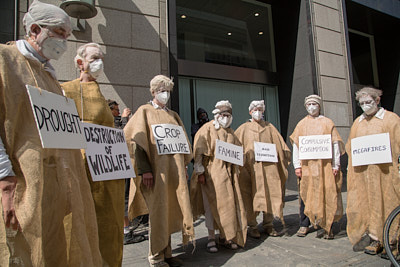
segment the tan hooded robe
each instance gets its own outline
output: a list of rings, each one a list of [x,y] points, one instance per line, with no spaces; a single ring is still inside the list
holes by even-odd
[[[171,110],[155,109],[152,104],[145,104],[138,109],[125,127],[124,130],[130,152],[135,150],[130,146],[139,145],[145,151],[152,168],[152,172],[154,179],[154,184],[152,188],[148,189],[145,185],[141,184],[141,190],[146,202],[149,211],[150,225],[150,250],[153,256],[162,251],[168,246],[170,235],[175,232],[182,231],[184,245],[194,238],[194,231],[192,214],[186,176],[186,167],[192,159],[192,154],[180,154],[158,155],[154,136],[153,135],[151,125],[160,124],[172,124],[181,126],[184,130],[183,124],[178,114]],[[184,132],[189,145],[190,145],[186,132]]]
[[[341,194],[342,176],[340,170],[335,178],[332,171],[332,159],[320,159],[318,160],[301,160],[302,176],[300,183],[300,195],[305,205],[304,213],[310,220],[313,225],[318,225],[326,231],[330,233],[332,222],[340,220],[343,214],[343,206]],[[290,141],[299,147],[299,137],[302,136],[331,134],[332,144],[338,142],[341,156],[344,152],[344,144],[332,120],[323,116],[315,118],[308,115],[298,123],[294,131],[290,137]]]
[[[193,213],[195,219],[204,214],[204,210],[202,196],[202,188],[206,193],[216,227],[221,231],[227,240],[231,240],[237,244],[243,247],[246,241],[247,225],[246,214],[239,185],[238,176],[239,166],[215,158],[216,139],[236,145],[241,145],[238,139],[231,128],[222,128],[216,129],[212,120],[202,126],[196,134],[194,142],[194,158],[202,157],[205,170],[204,174],[206,179],[205,185],[198,184],[198,175],[194,172],[192,176],[190,187],[191,187],[191,201]]]
[[[243,199],[246,209],[249,223],[254,216],[254,212],[263,212],[273,215],[272,217],[278,217],[284,223],[283,213],[285,190],[285,184],[288,177],[288,172],[287,168],[291,159],[291,153],[285,142],[279,132],[271,123],[264,121],[257,122],[255,121],[250,121],[241,125],[235,132],[235,134],[243,145],[245,156],[245,162],[243,167],[240,167],[239,181]],[[278,156],[278,163],[268,162],[255,162],[254,142],[270,143],[275,144]]]
[[[15,209],[22,231],[17,234],[14,240],[7,238],[11,247],[11,255],[14,264],[29,266],[101,266],[102,262],[98,246],[97,225],[95,218],[95,210],[90,192],[90,186],[87,180],[85,169],[79,150],[65,149],[43,149],[25,85],[28,84],[61,95],[62,91],[57,81],[45,70],[40,62],[32,59],[25,58],[15,46],[0,45],[0,134],[10,159],[18,181],[15,192],[14,201]],[[8,266],[10,253],[5,245],[6,238],[3,219],[1,216],[0,225],[0,266]],[[64,221],[70,222],[64,227]]]
[[[104,260],[110,267],[116,266],[121,266],[122,262],[123,246],[123,234],[124,202],[124,189],[125,179],[93,182],[91,177],[84,150],[82,150],[82,156],[85,162],[87,174],[90,184],[96,211],[99,241],[101,254]],[[79,78],[72,81],[64,83],[61,85],[67,97],[71,98],[75,101],[80,118],[85,122],[110,127],[114,127],[114,119],[110,109],[105,99],[100,90],[98,83],[94,81],[93,82],[81,83]],[[81,88],[82,92],[83,104],[81,101]]]
[[[385,221],[388,216],[393,209],[400,205],[400,180],[398,158],[400,154],[400,118],[394,113],[386,110],[382,120],[374,116],[372,118],[359,121],[360,117],[355,120],[352,126],[346,148],[349,159],[347,182],[347,233],[351,243],[356,244],[361,238],[363,234],[367,232],[378,238],[379,241],[383,242],[383,229]],[[352,157],[351,140],[358,137],[389,132],[391,145],[392,163],[380,164],[375,164],[352,167]]]

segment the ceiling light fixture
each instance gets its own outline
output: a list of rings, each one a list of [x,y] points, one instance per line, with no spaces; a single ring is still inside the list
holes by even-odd
[[[258,33],[259,35],[263,35],[264,34],[263,31],[259,31]]]
[[[184,15],[181,15],[182,20],[183,19],[186,19],[186,15],[182,14]]]
[[[255,13],[254,16],[257,17],[261,14],[258,13]]]
[[[228,32],[227,35],[230,36],[233,34],[230,32]]]

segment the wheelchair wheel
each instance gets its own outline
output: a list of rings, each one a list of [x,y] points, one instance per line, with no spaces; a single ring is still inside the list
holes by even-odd
[[[396,207],[390,214],[386,220],[384,228],[384,246],[388,257],[394,266],[400,267],[400,257],[399,253],[400,249],[400,206]]]

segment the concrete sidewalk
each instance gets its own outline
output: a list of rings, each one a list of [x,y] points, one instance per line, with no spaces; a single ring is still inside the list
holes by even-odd
[[[195,222],[196,248],[192,255],[193,245],[189,245],[187,248],[183,249],[181,245],[181,233],[175,233],[172,237],[172,247],[174,255],[183,260],[185,266],[390,266],[390,261],[379,258],[381,256],[371,256],[361,252],[353,252],[352,247],[346,235],[346,216],[339,223],[335,223],[333,229],[335,236],[334,240],[328,240],[316,238],[317,231],[310,232],[305,238],[298,237],[294,234],[298,231],[298,215],[299,205],[297,191],[286,190],[284,215],[288,230],[288,234],[281,237],[269,237],[262,232],[262,228],[260,227],[261,235],[261,239],[253,239],[248,237],[246,247],[233,252],[221,246],[218,253],[212,254],[206,252],[207,234],[207,230],[204,224],[204,217]],[[149,266],[147,259],[148,251],[148,240],[143,242],[124,246],[124,251],[123,266]],[[148,229],[143,228],[135,231],[147,234]],[[342,193],[344,204],[346,204],[347,193]],[[276,225],[276,230],[283,229],[278,221]],[[258,219],[259,224],[262,220],[261,214]]]

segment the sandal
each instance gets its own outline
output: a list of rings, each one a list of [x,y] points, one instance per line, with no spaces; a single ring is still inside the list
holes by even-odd
[[[307,227],[300,227],[300,228],[297,233],[297,236],[301,237],[305,237],[308,233],[309,232],[309,228]]]
[[[234,241],[229,240],[229,241],[224,238],[219,238],[219,243],[223,245],[225,247],[231,250],[236,250],[238,249],[238,245],[233,242]]]
[[[334,238],[334,236],[332,231],[331,231],[328,233],[325,231],[323,238],[329,240],[335,239]]]
[[[206,246],[206,251],[210,253],[217,253],[218,251],[217,245],[216,244],[215,239],[209,239]]]

